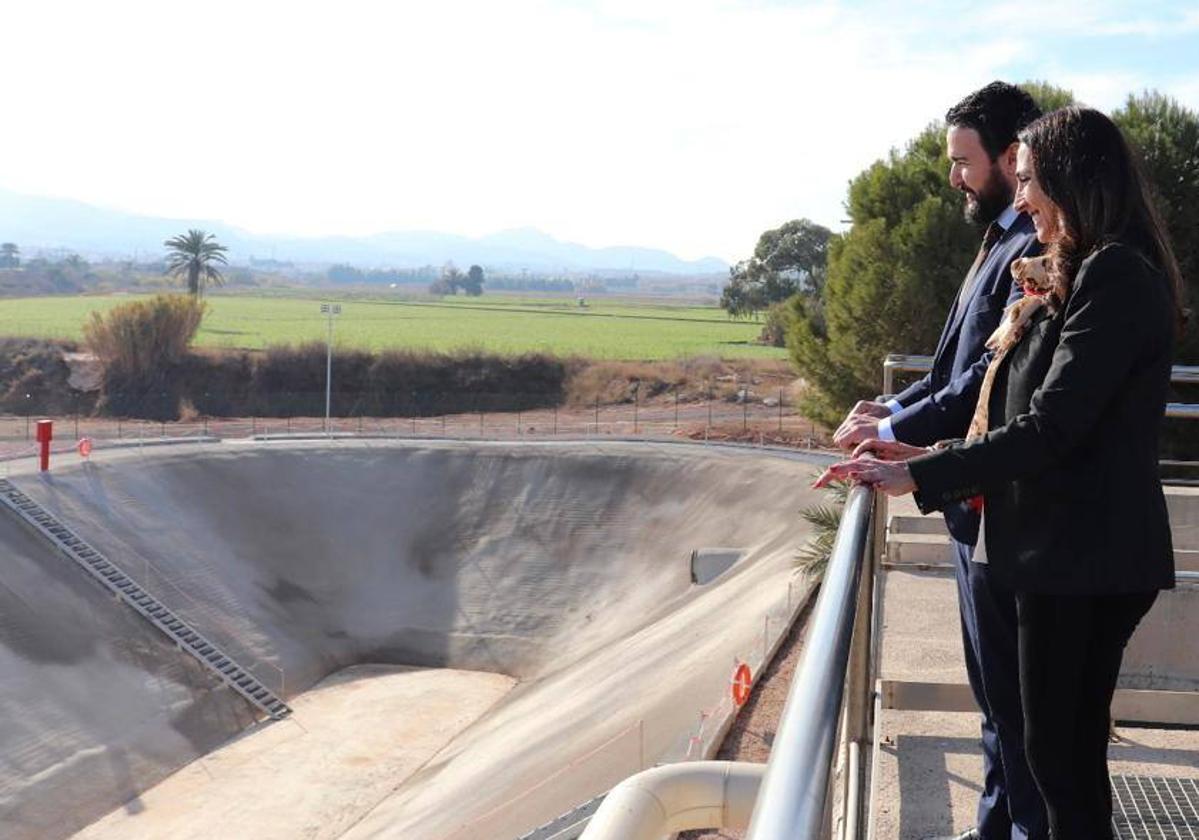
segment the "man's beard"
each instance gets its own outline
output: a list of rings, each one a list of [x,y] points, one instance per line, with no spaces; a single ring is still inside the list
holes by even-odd
[[[1012,204],[1013,198],[1010,187],[1004,178],[998,165],[993,165],[986,182],[978,192],[966,189],[962,189],[968,196],[964,210],[966,220],[981,227],[985,227],[997,219],[1004,210]]]

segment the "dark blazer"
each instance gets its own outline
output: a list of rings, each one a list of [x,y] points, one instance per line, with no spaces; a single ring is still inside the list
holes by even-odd
[[[1158,472],[1158,441],[1170,380],[1175,328],[1172,295],[1167,280],[1133,248],[1114,243],[1083,261],[1066,306],[1056,316],[1039,318],[999,367],[989,403],[991,431],[977,441],[959,444],[910,462],[918,506],[926,513],[980,493],[984,496],[987,554],[992,571],[1016,590],[1058,594],[1120,594],[1170,588],[1174,583],[1173,553],[1167,511]]]
[[[985,341],[997,327],[1004,308],[1022,294],[1010,275],[1010,265],[1015,258],[1039,254],[1041,250],[1030,217],[1021,213],[992,249],[977,273],[971,293],[962,307],[957,300],[949,314],[934,355],[932,370],[921,379],[894,397],[905,407],[891,416],[891,428],[898,441],[926,447],[941,440],[964,437],[973,414],[983,377],[991,356],[986,350]],[[949,531],[961,544],[974,545],[978,531],[978,515],[964,506],[946,508],[945,515]]]

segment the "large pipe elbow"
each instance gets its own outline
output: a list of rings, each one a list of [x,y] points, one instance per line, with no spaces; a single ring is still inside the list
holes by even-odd
[[[766,767],[762,764],[721,761],[701,761],[665,765],[644,771],[623,781],[609,793],[579,840],[660,840],[663,836],[686,830],[714,828],[745,828],[748,824]]]

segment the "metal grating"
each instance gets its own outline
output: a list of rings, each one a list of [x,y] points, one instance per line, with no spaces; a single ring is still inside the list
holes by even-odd
[[[1111,777],[1113,797],[1113,827],[1117,840],[1199,840],[1199,780],[1161,777],[1118,776]]]
[[[521,836],[518,840],[577,840],[584,830],[607,794],[601,794],[533,831]]]

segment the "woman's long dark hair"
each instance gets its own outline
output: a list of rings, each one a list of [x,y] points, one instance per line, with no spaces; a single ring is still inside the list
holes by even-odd
[[[1064,239],[1048,248],[1051,270],[1070,287],[1082,261],[1108,243],[1119,242],[1135,247],[1169,279],[1178,323],[1184,322],[1182,277],[1168,236],[1138,162],[1119,128],[1105,115],[1097,110],[1070,106],[1047,114],[1030,123],[1019,135],[1019,140],[1031,149],[1036,176],[1044,192],[1060,209],[1064,226]]]

